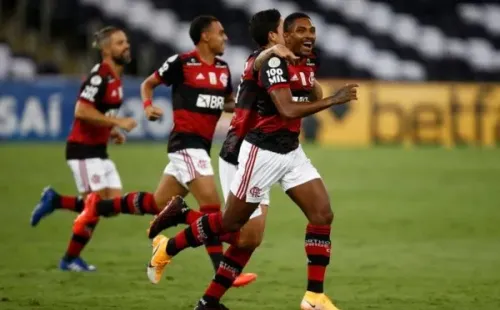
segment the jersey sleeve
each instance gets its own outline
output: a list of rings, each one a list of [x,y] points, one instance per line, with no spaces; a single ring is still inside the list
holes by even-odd
[[[107,84],[108,84],[107,79],[101,76],[98,72],[95,72],[90,75],[87,78],[83,83],[81,89],[78,99],[81,102],[89,104],[96,106],[99,105],[102,101],[106,92]]]
[[[226,84],[225,94],[228,95],[232,94],[233,92],[232,78],[230,70],[228,70],[227,85]]]
[[[174,84],[178,84],[182,83],[183,79],[183,75],[182,62],[178,54],[177,54],[168,58],[163,64],[155,73],[156,77],[160,79],[164,84],[169,86]]]
[[[315,60],[314,58],[315,62],[315,71],[316,71],[320,68],[321,62],[321,58],[319,53],[317,49],[316,49],[312,52],[314,52]]]
[[[261,68],[259,74],[259,78],[262,85],[267,91],[269,93],[275,89],[282,88],[289,88],[290,86],[288,67],[286,60],[277,56],[273,56],[264,63]]]

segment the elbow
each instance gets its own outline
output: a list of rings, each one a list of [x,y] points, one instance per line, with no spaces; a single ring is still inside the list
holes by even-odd
[[[223,108],[223,111],[227,113],[233,113],[235,108],[235,107],[234,103],[230,104],[225,104]]]
[[[77,109],[75,111],[74,115],[75,119],[84,120],[86,120],[87,116],[87,113],[86,115],[85,110],[77,107]]]
[[[143,81],[140,86],[141,93],[143,93],[147,90],[151,88],[151,86],[149,84],[147,79]]]
[[[292,110],[294,109],[285,109],[281,111],[280,112],[281,118],[286,121],[289,121],[298,118],[298,117],[294,111]]]

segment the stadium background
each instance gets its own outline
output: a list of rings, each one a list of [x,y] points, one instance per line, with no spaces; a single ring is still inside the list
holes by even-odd
[[[127,70],[124,88],[125,104],[121,112],[137,119],[141,125],[127,136],[135,142],[110,149],[122,176],[125,190],[153,190],[166,163],[165,143],[172,121],[168,115],[159,123],[145,122],[139,95],[140,80],[149,74],[171,54],[192,48],[186,31],[190,20],[198,14],[213,14],[223,22],[230,40],[224,58],[230,63],[236,85],[246,56],[254,48],[245,28],[249,17],[256,11],[274,6],[284,15],[296,11],[308,12],[317,26],[322,66],[318,76],[327,94],[336,86],[352,80],[360,83],[360,101],[331,109],[303,121],[303,138],[308,153],[325,179],[337,217],[332,236],[334,251],[326,287],[342,309],[500,309],[500,225],[500,151],[500,39],[500,5],[499,1],[293,0],[180,0],[0,0],[0,206],[0,309],[142,309],[147,308],[190,309],[212,275],[204,250],[188,252],[169,271],[167,280],[153,288],[145,279],[144,269],[149,250],[145,232],[149,218],[122,217],[102,222],[85,257],[100,268],[98,274],[60,274],[55,267],[68,241],[73,213],[56,213],[34,230],[28,226],[29,215],[43,186],[50,184],[65,194],[75,193],[72,175],[63,160],[63,143],[71,124],[75,98],[80,81],[97,60],[97,52],[88,50],[94,30],[111,23],[126,28],[131,38],[134,61]],[[256,285],[229,293],[227,305],[237,309],[297,309],[305,285],[305,256],[302,249],[305,219],[277,187],[272,193],[272,206],[265,242],[247,269],[260,275]],[[164,87],[158,91],[154,101],[169,111],[170,90]],[[231,116],[225,115],[218,126],[217,139],[223,138]],[[216,166],[218,145],[211,153]]]

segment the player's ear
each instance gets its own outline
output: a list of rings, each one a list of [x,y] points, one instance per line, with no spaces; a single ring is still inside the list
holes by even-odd
[[[210,33],[207,31],[205,31],[201,33],[201,41],[208,42],[210,38]]]
[[[269,42],[278,42],[278,34],[275,32],[271,32],[273,31],[269,32],[268,37]]]
[[[290,33],[286,32],[284,32],[283,35],[284,39],[286,44],[288,44],[290,39]]]

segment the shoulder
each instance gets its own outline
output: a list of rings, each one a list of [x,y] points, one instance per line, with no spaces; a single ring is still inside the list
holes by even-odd
[[[286,68],[288,65],[287,60],[284,58],[280,57],[276,55],[274,55],[267,60],[266,60],[264,65],[263,68],[271,69],[276,68]]]
[[[108,81],[108,80],[112,75],[110,68],[106,65],[102,63],[97,63],[99,64],[94,65],[85,79],[84,84],[89,84],[95,86],[100,86]]]
[[[220,57],[216,57],[215,59],[215,63],[214,63],[216,67],[223,68],[227,68],[229,67],[227,62],[221,58]]]

